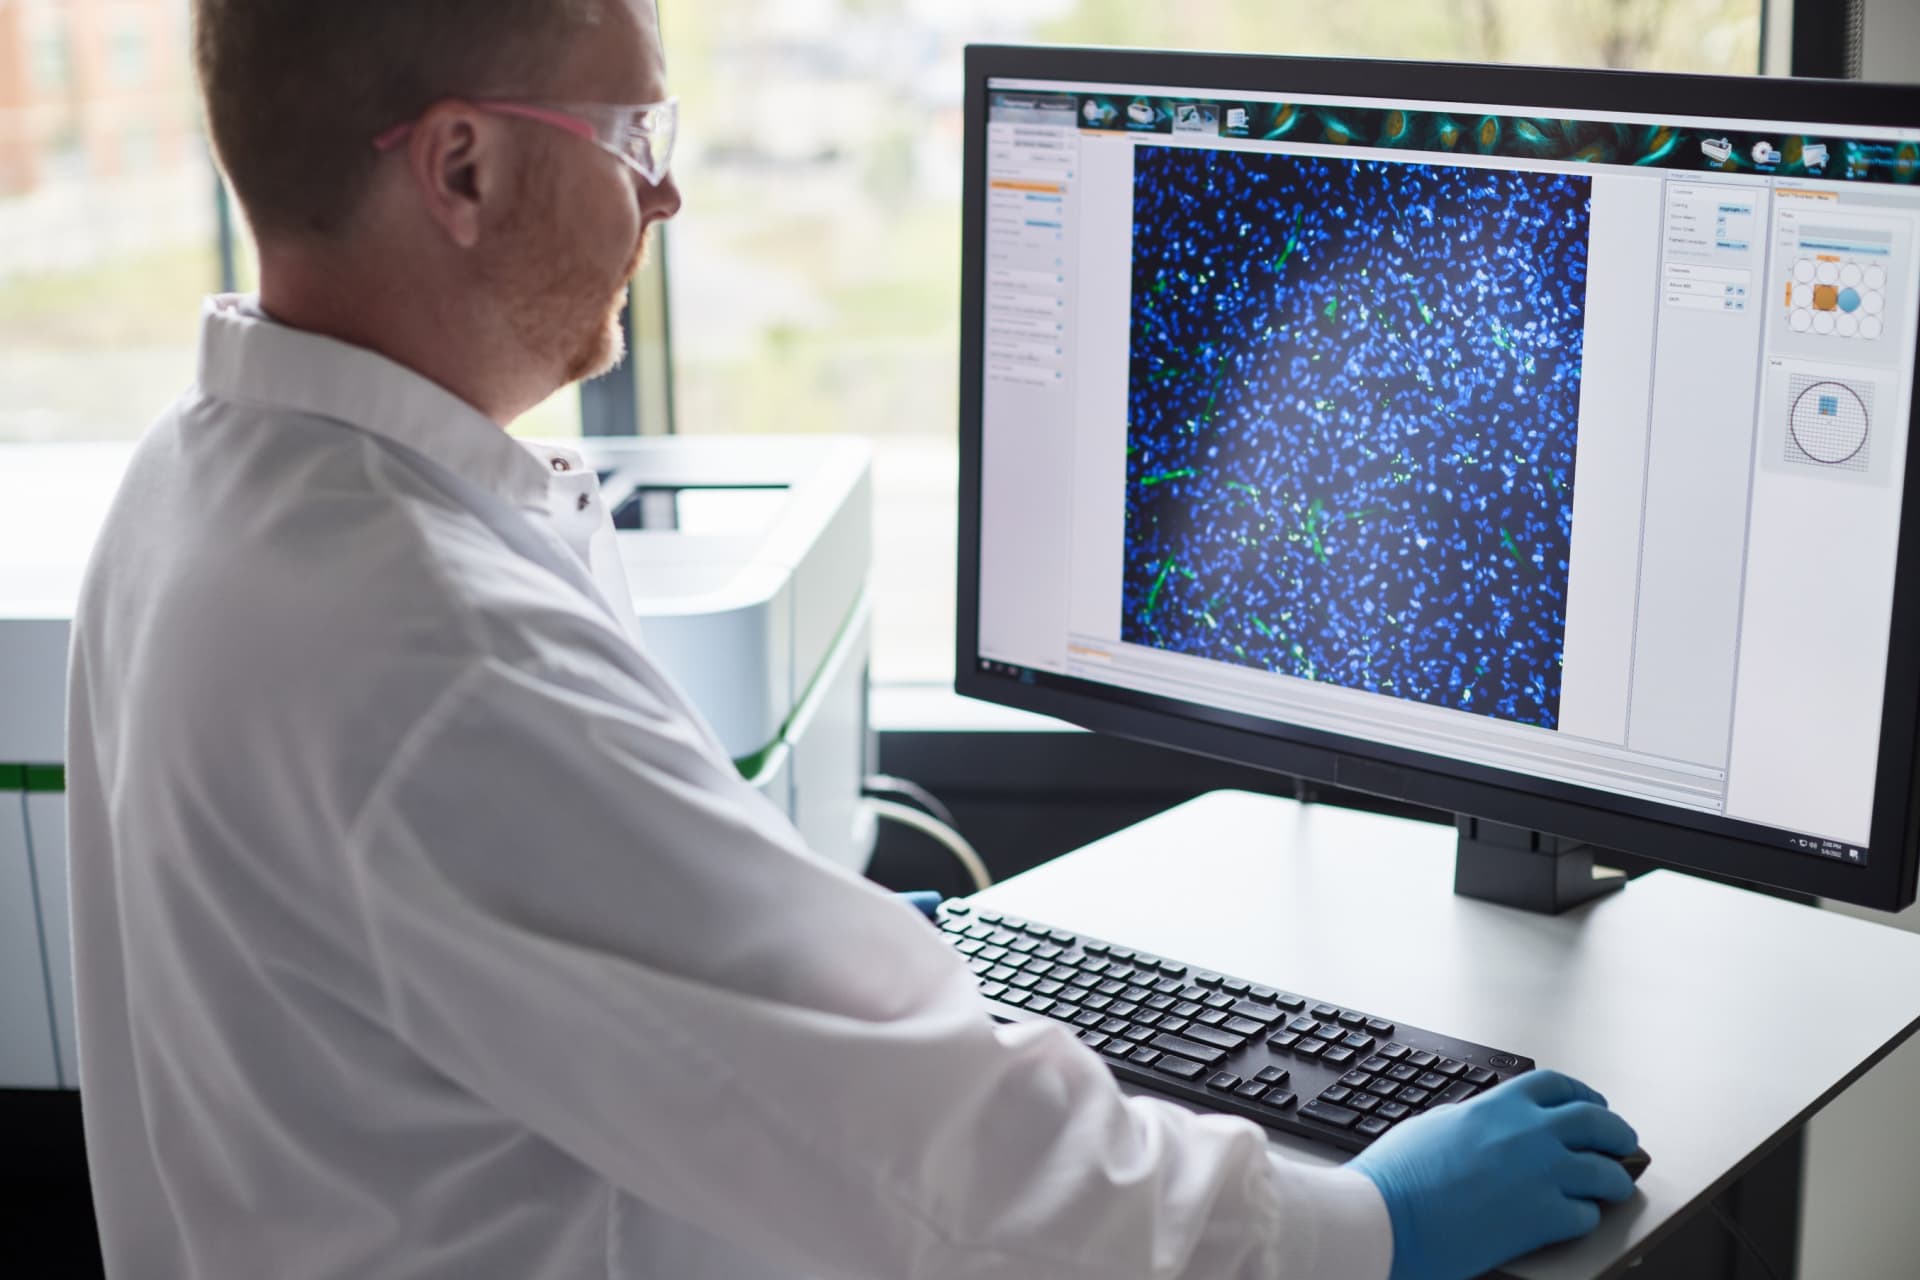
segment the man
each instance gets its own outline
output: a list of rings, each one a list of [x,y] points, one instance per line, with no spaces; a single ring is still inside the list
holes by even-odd
[[[197,0],[197,57],[215,144],[260,243],[261,295],[208,305],[198,382],[144,437],[94,556],[76,626],[71,685],[71,825],[86,1131],[109,1270],[124,1277],[875,1277],[1458,1277],[1584,1229],[1631,1188],[1614,1161],[1635,1139],[1582,1085],[1542,1074],[1406,1127],[1342,1170],[1273,1162],[1255,1125],[1122,1097],[1096,1056],[1056,1027],[994,1028],[961,965],[908,906],[816,860],[740,778],[682,698],[627,635],[594,479],[563,451],[525,451],[502,428],[555,389],[618,358],[617,304],[654,224],[677,212],[660,41],[647,0]]]

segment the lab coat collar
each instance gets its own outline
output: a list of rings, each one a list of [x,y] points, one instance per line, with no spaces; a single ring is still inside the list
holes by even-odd
[[[430,380],[373,351],[280,324],[267,316],[253,296],[223,295],[210,298],[204,308],[198,379],[200,390],[212,397],[259,407],[283,409],[346,423],[425,455],[468,482],[515,505],[546,512],[550,506],[551,468],[484,415]]]

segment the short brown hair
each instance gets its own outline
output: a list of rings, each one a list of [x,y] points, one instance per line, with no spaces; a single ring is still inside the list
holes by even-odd
[[[372,138],[445,97],[533,91],[559,59],[575,32],[597,20],[596,0],[194,0],[195,57],[214,147],[256,234],[334,237],[344,230],[361,201],[377,158]]]

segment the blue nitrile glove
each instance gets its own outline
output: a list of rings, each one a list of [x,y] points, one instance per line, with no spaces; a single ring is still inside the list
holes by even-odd
[[[934,917],[943,899],[942,895],[935,891],[907,891],[896,894],[898,898],[917,909],[931,921]]]
[[[1637,1135],[1591,1088],[1560,1073],[1534,1070],[1465,1103],[1440,1107],[1389,1132],[1349,1163],[1379,1188],[1391,1218],[1394,1248],[1390,1280],[1465,1280],[1545,1245],[1586,1235],[1600,1222],[1599,1201],[1623,1201],[1633,1194],[1632,1179],[1610,1155],[1629,1156],[1637,1149]]]

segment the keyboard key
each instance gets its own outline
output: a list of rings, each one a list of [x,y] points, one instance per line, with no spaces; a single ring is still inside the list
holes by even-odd
[[[1161,962],[1160,957],[1143,952],[1136,952],[1133,963],[1148,971],[1157,971]]]
[[[1000,913],[989,910],[981,910],[976,914],[976,919],[990,924],[999,925],[1004,917]]]
[[[1359,1032],[1348,1033],[1340,1042],[1359,1055],[1370,1054],[1375,1044],[1374,1038]]]
[[[1429,1090],[1437,1090],[1445,1087],[1448,1082],[1446,1077],[1436,1072],[1429,1071],[1421,1075],[1415,1082],[1418,1087]]]
[[[1323,1023],[1312,1033],[1316,1036],[1335,1043],[1342,1037],[1343,1033],[1337,1023]]]
[[[1137,1047],[1134,1043],[1118,1037],[1113,1037],[1099,1051],[1108,1057],[1121,1058],[1129,1057]]]
[[[1004,983],[988,983],[981,988],[981,995],[985,998],[990,1000],[998,998],[1008,990]]]
[[[1156,1070],[1183,1080],[1192,1081],[1204,1073],[1206,1068],[1199,1063],[1181,1057],[1168,1054],[1161,1057],[1155,1065]]]
[[[1332,1103],[1341,1104],[1346,1102],[1351,1096],[1351,1090],[1341,1086],[1336,1085],[1323,1090],[1319,1097],[1323,1100]]]
[[[1152,985],[1158,997],[1173,998],[1184,988],[1184,984],[1178,977],[1166,977]]]
[[[1305,1008],[1305,999],[1285,992],[1276,995],[1274,1002],[1283,1011],[1297,1013]]]
[[[1256,1073],[1254,1079],[1259,1082],[1267,1084],[1278,1084],[1285,1083],[1288,1079],[1290,1074],[1287,1069],[1269,1065]]]
[[[1030,999],[1026,1007],[1033,1013],[1043,1015],[1052,1015],[1055,1003],[1050,999],[1036,995]]]
[[[1098,983],[1095,988],[1097,993],[1108,996],[1117,996],[1126,990],[1126,983],[1109,978]]]
[[[1356,1055],[1354,1051],[1343,1046],[1334,1045],[1325,1050],[1322,1056],[1323,1061],[1336,1066],[1344,1066],[1353,1061]]]
[[[988,981],[1005,982],[1014,977],[1018,971],[1005,965],[1001,965],[990,969],[983,975]]]
[[[1359,1064],[1359,1069],[1370,1072],[1384,1072],[1392,1065],[1390,1061],[1378,1054],[1373,1054]]]
[[[1372,1082],[1373,1077],[1367,1072],[1357,1069],[1349,1071],[1341,1077],[1338,1083],[1349,1088],[1363,1088]]]
[[[1234,1090],[1235,1095],[1242,1098],[1256,1101],[1263,1097],[1267,1090],[1267,1086],[1255,1081],[1247,1081]]]
[[[1496,1074],[1488,1069],[1477,1067],[1472,1067],[1467,1070],[1463,1078],[1474,1085],[1483,1087],[1494,1083],[1498,1078]]]
[[[1223,994],[1218,994],[1207,997],[1202,1003],[1214,1009],[1229,1010],[1233,1007],[1234,1002],[1231,997]]]
[[[1141,1046],[1130,1055],[1128,1060],[1140,1066],[1151,1066],[1163,1056],[1160,1052],[1149,1047]]]
[[[1179,1055],[1207,1065],[1212,1065],[1226,1056],[1224,1051],[1211,1045],[1205,1045],[1183,1037],[1163,1033],[1154,1037],[1149,1043],[1164,1053]]]
[[[1104,1019],[1104,1015],[1094,1010],[1084,1010],[1073,1017],[1072,1022],[1076,1025],[1090,1029],[1096,1028]]]
[[[1090,954],[1104,954],[1108,949],[1108,945],[1101,942],[1088,942],[1083,949]]]
[[[1165,1011],[1173,1008],[1177,1002],[1174,996],[1166,994],[1157,995],[1145,1002],[1148,1008],[1158,1011]]]
[[[1314,1018],[1303,1015],[1294,1018],[1287,1025],[1288,1030],[1304,1034],[1310,1034],[1318,1030],[1320,1025]]]
[[[1405,1086],[1398,1095],[1396,1099],[1411,1107],[1420,1107],[1429,1101],[1431,1096],[1430,1091],[1414,1086]]]
[[[1363,1028],[1367,1020],[1365,1015],[1352,1011],[1342,1011],[1338,1016],[1338,1020],[1341,1024],[1350,1028]]]
[[[1021,937],[1005,944],[1011,950],[1026,954],[1037,952],[1041,945],[1038,941],[1030,937]]]
[[[1006,948],[995,946],[986,946],[978,954],[980,959],[996,963],[1003,961],[1007,954]]]
[[[1023,1007],[1029,998],[1029,993],[1019,990],[1010,989],[1003,996],[999,997],[999,1003],[1014,1007]]]
[[[1155,1033],[1154,1029],[1148,1026],[1136,1025],[1131,1027],[1124,1033],[1125,1037],[1138,1043],[1144,1042],[1152,1038]]]
[[[1257,1003],[1250,1000],[1240,1000],[1235,1002],[1230,1011],[1233,1015],[1258,1022],[1264,1025],[1278,1022],[1284,1019],[1284,1013],[1270,1005]]]
[[[1070,977],[1066,979],[1071,985],[1086,990],[1091,990],[1098,983],[1098,978],[1094,975],[1077,971]]]
[[[1255,985],[1250,988],[1249,994],[1251,999],[1266,1004],[1272,1004],[1279,993],[1271,988]]]
[[[1205,988],[1195,985],[1189,985],[1182,988],[1181,994],[1185,999],[1198,1002],[1207,999],[1212,993]]]
[[[1394,1035],[1395,1028],[1394,1024],[1378,1018],[1368,1018],[1365,1024],[1365,1030],[1377,1037],[1384,1037]]]
[[[1050,945],[1042,945],[1032,953],[1037,959],[1047,961],[1056,961],[1065,953],[1062,948]]]
[[[1134,1003],[1121,1001],[1110,1005],[1108,1011],[1113,1017],[1131,1018],[1138,1012],[1140,1006]]]
[[[1185,976],[1188,972],[1188,966],[1175,962],[1162,960],[1159,965],[1161,972],[1171,978],[1177,979]]]
[[[1292,1048],[1292,1052],[1301,1057],[1309,1058],[1318,1057],[1325,1048],[1326,1041],[1302,1037]]]
[[[1208,1009],[1195,1016],[1193,1021],[1206,1026],[1219,1026],[1228,1021],[1229,1016],[1226,1011],[1218,1009]]]
[[[1465,1063],[1451,1058],[1444,1058],[1434,1069],[1438,1074],[1451,1079],[1456,1079],[1464,1075],[1467,1068]]]
[[[1250,1036],[1260,1034],[1265,1031],[1265,1024],[1259,1021],[1238,1017],[1231,1017],[1223,1024],[1225,1029],[1244,1036]]]
[[[1366,1116],[1356,1124],[1356,1131],[1371,1137],[1376,1137],[1388,1131],[1390,1124],[1377,1116]]]
[[[1300,1033],[1289,1031],[1284,1031],[1268,1038],[1267,1043],[1271,1048],[1284,1051],[1291,1050],[1300,1038]]]
[[[1324,1003],[1314,1005],[1311,1011],[1314,1017],[1323,1020],[1336,1020],[1340,1012],[1339,1007]]]
[[[1034,988],[1035,994],[1050,997],[1058,996],[1066,987],[1062,981],[1049,979],[1041,982]]]
[[[1218,987],[1224,980],[1222,975],[1205,971],[1194,974],[1194,983],[1204,987]]]
[[[1373,1111],[1380,1105],[1381,1101],[1378,1097],[1370,1093],[1357,1092],[1350,1095],[1345,1104],[1357,1112],[1366,1113]]]
[[[1103,975],[1108,972],[1111,966],[1107,960],[1096,958],[1081,960],[1078,968],[1083,972],[1090,975]]]
[[[1263,1101],[1263,1105],[1276,1109],[1281,1109],[1292,1106],[1297,1100],[1297,1095],[1290,1090],[1278,1087],[1274,1087],[1269,1090]]]
[[[1103,995],[1090,995],[1083,998],[1080,1002],[1087,1008],[1103,1011],[1109,1008],[1113,1002],[1112,997]]]
[[[1376,1114],[1381,1118],[1391,1122],[1396,1122],[1412,1114],[1412,1108],[1396,1101],[1382,1101],[1376,1109]]]
[[[972,912],[971,906],[963,902],[956,902],[950,901],[943,904],[946,914],[954,916],[965,916]]]
[[[1374,1078],[1366,1087],[1369,1092],[1384,1098],[1392,1096],[1401,1087],[1399,1083],[1388,1077],[1382,1077]]]
[[[1321,1099],[1314,1099],[1300,1108],[1299,1114],[1340,1129],[1352,1128],[1360,1118],[1358,1114],[1346,1108],[1326,1102]]]
[[[1408,1063],[1401,1063],[1390,1068],[1386,1074],[1392,1079],[1404,1083],[1411,1083],[1421,1074],[1417,1068]]]
[[[1136,983],[1128,985],[1122,993],[1126,1000],[1137,1003],[1147,999],[1156,993],[1149,987],[1140,985]]]
[[[1244,981],[1233,979],[1226,979],[1221,984],[1221,988],[1225,993],[1236,996],[1246,996],[1250,991],[1250,984]]]
[[[1174,1016],[1189,1018],[1202,1010],[1203,1006],[1191,1000],[1186,1000],[1175,1004],[1171,1010]]]
[[[1177,1034],[1184,1033],[1191,1024],[1187,1019],[1173,1016],[1169,1016],[1161,1020],[1160,1027],[1169,1032]]]
[[[1133,1020],[1138,1026],[1158,1026],[1161,1021],[1161,1016],[1157,1011],[1145,1010],[1134,1015]]]
[[[1413,1065],[1424,1069],[1430,1069],[1439,1061],[1439,1055],[1428,1051],[1419,1051],[1410,1054],[1407,1060]]]
[[[1109,1017],[1101,1023],[1098,1029],[1104,1033],[1115,1035],[1119,1034],[1127,1030],[1130,1024],[1126,1020]]]
[[[1433,1102],[1434,1106],[1463,1102],[1472,1097],[1477,1090],[1475,1086],[1464,1081],[1456,1081],[1450,1084],[1437,1095]]]
[[[959,944],[955,949],[963,955],[972,956],[976,955],[988,945],[978,940],[968,940]]]
[[[1207,1082],[1207,1088],[1224,1092],[1236,1089],[1242,1082],[1241,1077],[1230,1072],[1222,1071],[1213,1075]]]
[[[1076,935],[1060,930],[1049,930],[1047,936],[1056,944],[1063,947],[1073,947],[1077,942]]]
[[[1216,1028],[1196,1024],[1189,1026],[1184,1034],[1190,1039],[1226,1050],[1234,1050],[1239,1048],[1246,1042],[1244,1037]]]
[[[1391,1042],[1381,1047],[1379,1051],[1380,1055],[1394,1061],[1405,1059],[1412,1052],[1408,1046],[1395,1042]]]
[[[1124,963],[1131,962],[1135,954],[1131,949],[1114,946],[1107,947],[1107,953],[1113,961]]]

